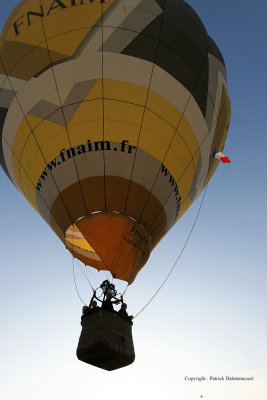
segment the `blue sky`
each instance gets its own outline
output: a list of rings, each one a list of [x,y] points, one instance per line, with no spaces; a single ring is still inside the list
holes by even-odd
[[[187,2],[198,12],[209,33],[221,50],[227,66],[228,84],[232,108],[232,117],[225,152],[233,163],[219,166],[209,186],[197,224],[184,252],[168,282],[150,305],[134,322],[133,330],[137,360],[131,367],[109,373],[79,362],[75,355],[80,329],[81,304],[74,287],[72,272],[72,258],[49,228],[0,170],[1,193],[0,204],[2,228],[0,232],[1,246],[0,316],[1,320],[0,341],[0,398],[7,400],[80,399],[103,395],[103,385],[108,385],[110,396],[125,397],[130,400],[147,398],[173,400],[194,400],[203,395],[204,400],[266,399],[267,387],[267,316],[266,221],[267,183],[266,160],[267,143],[266,136],[266,50],[266,1],[259,0],[253,4],[249,1],[191,0]],[[135,315],[154,293],[172,266],[184,244],[198,211],[201,199],[200,198],[153,252],[147,265],[127,292],[126,300],[130,311]],[[90,287],[76,264],[76,275],[80,294],[85,301],[90,300]],[[209,376],[254,376],[253,382],[209,382]],[[1,28],[10,10],[18,1],[2,0],[0,22]],[[205,376],[208,381],[191,383],[185,380],[185,376],[194,377]],[[100,282],[102,275],[96,272],[89,273],[92,282]]]

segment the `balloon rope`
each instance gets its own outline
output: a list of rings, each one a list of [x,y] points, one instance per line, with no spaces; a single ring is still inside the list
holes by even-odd
[[[186,240],[183,247],[178,256],[174,264],[167,275],[163,282],[158,289],[151,298],[146,304],[134,317],[135,318],[143,312],[145,308],[149,305],[159,292],[166,282],[173,271],[179,260],[190,238],[195,226],[199,216],[204,200],[204,199],[206,195],[208,184],[207,184],[205,188],[204,193],[202,198],[201,203],[196,216],[193,224]]]
[[[123,297],[124,296],[129,286],[129,283],[127,283],[127,285],[123,293]]]
[[[81,301],[85,306],[86,304],[81,297],[79,293],[79,291],[77,285],[75,274],[75,268],[74,257],[72,256],[73,272],[73,276],[75,288],[78,296]],[[87,280],[90,285],[92,290],[94,291],[94,289],[91,284],[89,280],[88,280],[86,276],[85,276]]]
[[[88,278],[80,264],[78,263],[79,268],[85,278],[89,284],[92,290],[93,292],[94,290],[94,288],[91,283],[89,278]]]

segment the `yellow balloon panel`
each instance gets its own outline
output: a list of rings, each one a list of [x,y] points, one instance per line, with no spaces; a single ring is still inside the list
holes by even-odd
[[[169,145],[175,133],[175,129],[160,117],[148,110],[146,110],[143,118],[141,134],[140,133],[139,147],[145,151],[152,154],[156,158],[160,161],[163,161],[169,147]]]
[[[137,105],[144,106],[146,101],[148,90],[146,87],[142,87],[137,85],[131,84],[127,82],[117,81],[109,79],[104,79],[103,82],[104,98],[118,100],[123,102],[130,103]]]
[[[150,89],[147,104],[147,108],[152,111],[156,114],[160,116],[163,120],[165,120],[171,125],[175,128],[176,128],[182,116],[182,115],[172,104],[168,102],[163,98],[151,90]]]

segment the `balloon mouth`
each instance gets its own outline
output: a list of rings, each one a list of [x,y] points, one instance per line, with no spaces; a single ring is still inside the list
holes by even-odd
[[[78,227],[79,222],[83,220],[88,217],[82,216],[77,219],[74,223],[69,226],[65,234],[65,243],[66,247],[71,253],[74,257],[78,259],[86,265],[91,266],[99,270],[108,270],[108,268],[104,268],[103,262],[100,257],[95,250],[84,236]],[[93,216],[100,215],[104,215],[103,211],[96,211],[89,213],[89,218]]]
[[[82,219],[85,217],[81,217],[74,223],[69,226],[65,234],[65,243],[66,247],[72,252],[86,255],[88,251],[95,259],[99,261],[101,260],[99,256],[98,256],[93,248],[88,242],[79,229],[75,223]],[[76,258],[80,258],[78,257],[76,255]]]
[[[133,218],[122,214],[116,211],[110,212],[96,211],[86,216],[81,217],[69,226],[65,234],[65,245],[70,252],[83,263],[99,270],[109,270],[114,277],[132,283],[137,274],[144,265],[149,257],[152,247],[152,240],[146,229]]]

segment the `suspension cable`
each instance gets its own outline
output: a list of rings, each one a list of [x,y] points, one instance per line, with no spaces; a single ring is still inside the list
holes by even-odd
[[[94,288],[91,283],[89,279],[85,273],[83,269],[79,263],[78,264],[79,268],[81,272],[82,273],[86,280],[89,284],[92,290],[93,292],[94,290]]]
[[[127,283],[127,285],[125,289],[122,294],[122,296],[124,296],[129,286],[129,283]]]
[[[77,285],[75,274],[75,268],[74,257],[72,256],[73,272],[73,276],[75,288],[78,296],[81,301],[84,305],[87,305],[83,300],[80,295]],[[94,291],[94,290],[90,282],[89,281],[88,279],[88,281],[93,291]]]
[[[165,278],[163,282],[159,287],[152,297],[150,299],[145,305],[134,317],[134,319],[143,312],[148,305],[149,305],[159,292],[162,288],[170,276],[177,264],[189,240],[194,229],[200,213],[206,194],[208,186],[208,183],[205,188],[201,202],[196,216],[190,231],[184,244],[177,258],[172,267]]]

